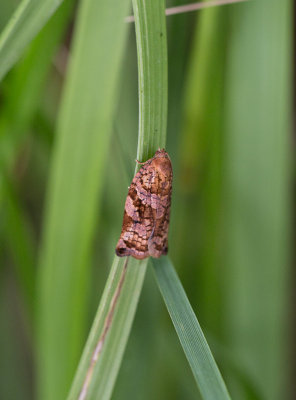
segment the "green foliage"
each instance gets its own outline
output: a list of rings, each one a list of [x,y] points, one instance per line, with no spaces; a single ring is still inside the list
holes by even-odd
[[[125,42],[127,26],[121,23],[128,10],[128,1],[122,1],[119,7],[118,2],[86,0],[80,4],[79,13],[73,40],[73,50],[58,120],[57,135],[53,150],[51,171],[48,188],[43,240],[40,257],[39,301],[38,318],[38,351],[39,396],[44,399],[65,398],[69,388],[79,358],[86,332],[86,306],[90,272],[90,250],[95,228],[97,203],[102,194],[104,168],[112,124],[112,115],[115,110],[120,63]]]
[[[20,57],[25,48],[41,29],[63,0],[58,0],[54,1],[50,0],[22,0],[19,4],[14,13],[3,30],[0,37],[0,80],[8,72],[13,65]]]
[[[292,1],[266,0],[236,4],[164,18],[164,0],[133,0],[135,25],[122,22],[130,12],[130,1],[80,0],[74,17],[75,1],[32,0],[10,1],[2,0],[0,21],[0,66],[1,88],[0,132],[0,317],[2,324],[0,347],[3,369],[0,379],[0,397],[32,399],[35,391],[40,399],[78,398],[90,364],[90,359],[106,325],[106,319],[124,269],[124,260],[114,257],[114,248],[120,231],[124,201],[136,159],[145,160],[159,147],[167,148],[173,162],[174,180],[169,245],[170,259],[178,270],[179,281],[169,260],[164,258],[153,263],[157,280],[180,339],[180,346],[149,267],[146,275],[147,261],[129,260],[123,284],[102,351],[93,371],[87,398],[108,399],[113,391],[114,400],[164,398],[189,400],[198,396],[194,374],[203,398],[227,398],[227,392],[193,312],[197,312],[200,323],[233,398],[250,400],[288,398],[290,376],[288,311],[289,307],[289,255],[291,208],[291,158],[290,149],[291,107]],[[185,0],[168,1],[167,6],[187,4]],[[72,382],[85,341],[85,347],[75,378]],[[139,308],[132,326],[139,298]],[[137,55],[139,77],[137,86]]]
[[[287,322],[289,275],[289,250],[291,191],[291,160],[289,131],[290,133],[290,76],[291,53],[289,32],[291,9],[290,2],[265,1],[257,5],[254,4],[231,10],[232,36],[229,42],[229,61],[225,109],[226,136],[225,141],[227,156],[225,163],[225,222],[227,226],[225,256],[225,317],[229,322],[226,326],[228,344],[247,372],[257,383],[265,398],[272,399],[285,398],[289,395],[286,390],[288,377],[285,368],[288,349],[285,333],[288,327]]]

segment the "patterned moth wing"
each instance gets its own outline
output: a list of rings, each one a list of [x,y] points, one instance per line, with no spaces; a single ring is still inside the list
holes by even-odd
[[[132,256],[137,259],[143,259],[149,256],[157,258],[168,253],[168,234],[170,211],[172,184],[172,167],[170,159],[168,155],[164,149],[159,149],[152,158],[145,162],[142,167],[134,177],[129,189],[125,205],[124,215],[121,234],[116,247],[116,254],[121,257],[126,256]]]

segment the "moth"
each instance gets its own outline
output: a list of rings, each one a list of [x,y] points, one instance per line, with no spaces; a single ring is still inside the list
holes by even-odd
[[[167,152],[163,149],[158,149],[153,157],[142,164],[141,168],[134,177],[129,188],[125,204],[124,214],[122,228],[120,237],[116,247],[116,253],[118,257],[131,256],[137,259],[143,259],[150,256],[157,258],[168,253],[168,230],[169,226],[172,184],[173,175],[171,161]]]

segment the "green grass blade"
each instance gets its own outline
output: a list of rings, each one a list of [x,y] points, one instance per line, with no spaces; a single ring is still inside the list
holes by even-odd
[[[89,375],[91,380],[89,387],[85,385],[86,399],[100,399],[104,400],[110,398],[126,345],[145,274],[146,271],[147,259],[140,262],[134,259],[129,259],[126,275],[124,278],[124,282],[116,308],[112,323],[92,375]],[[78,399],[83,387],[87,375],[94,350],[97,346],[104,329],[106,317],[108,313],[112,299],[116,291],[121,277],[124,270],[124,264],[127,258],[123,259],[115,258],[105,288],[98,311],[96,316],[87,342],[83,354],[78,370],[69,395],[68,400]]]
[[[224,258],[225,312],[226,335],[229,348],[266,399],[274,400],[288,398],[288,382],[290,374],[288,358],[289,350],[288,329],[289,323],[290,279],[289,241],[291,218],[291,116],[292,103],[291,94],[292,18],[292,1],[265,0],[258,2],[251,2],[232,9],[231,20],[232,33],[228,46],[229,50],[225,110],[227,133],[225,151],[226,156],[225,215],[225,235],[227,239]]]
[[[86,312],[87,292],[90,268],[90,250],[96,222],[96,211],[102,190],[104,168],[112,124],[112,118],[116,105],[119,69],[124,49],[127,27],[123,20],[129,9],[129,1],[112,1],[83,0],[80,4],[73,42],[73,49],[58,123],[56,139],[53,150],[51,174],[49,183],[42,248],[40,258],[40,270],[38,314],[38,373],[39,397],[43,399],[58,399],[65,398],[69,389],[85,338],[86,328]]]
[[[92,365],[92,359],[103,334],[105,319],[110,308],[110,303],[116,292],[120,275],[124,267],[124,261],[115,257],[112,269],[87,343],[69,395],[69,399],[76,399],[80,394],[82,399],[109,399],[111,395],[117,374],[126,345],[147,266],[147,260],[139,261],[130,258],[128,265],[123,288],[118,299],[115,313],[112,319],[104,345],[98,360]],[[143,160],[153,154],[158,147],[164,146],[166,139],[167,85],[166,25],[163,0],[149,0],[144,2],[139,0],[133,2],[136,27],[138,56],[139,78],[139,120],[138,159]]]
[[[13,14],[13,13],[16,9],[19,3],[19,1],[17,0],[13,0],[11,1],[2,1],[1,4],[0,24],[0,31],[2,31],[5,26],[7,23],[7,22]]]
[[[67,25],[74,4],[73,0],[64,3],[46,26],[34,40],[31,44],[25,56],[11,74],[9,78],[9,90],[5,90],[3,95],[5,99],[0,116],[0,197],[6,223],[3,227],[3,233],[15,267],[16,278],[20,286],[22,294],[28,307],[29,314],[33,319],[33,311],[36,293],[35,289],[36,263],[35,244],[29,227],[29,222],[14,191],[13,184],[8,177],[17,157],[20,148],[30,131],[29,127],[40,101],[40,97],[47,73],[50,68],[53,55]]]
[[[14,70],[9,78],[9,90],[4,93],[5,101],[1,110],[0,119],[0,169],[5,171],[10,170],[25,136],[29,131],[29,126],[40,101],[40,97],[45,80],[51,65],[54,54],[67,26],[71,14],[74,7],[74,1],[71,0],[64,3],[49,22],[31,44],[24,57]]]
[[[228,25],[227,21],[228,11],[227,7],[215,7],[198,13],[193,43],[188,67],[184,97],[184,114],[180,147],[181,153],[181,174],[185,176],[188,182],[192,182],[186,190],[186,203],[179,206],[185,210],[190,206],[191,212],[177,215],[178,221],[177,233],[179,246],[183,249],[183,261],[192,266],[192,270],[186,269],[182,273],[189,275],[188,279],[195,282],[195,298],[190,301],[204,305],[200,308],[199,315],[200,321],[206,321],[206,328],[221,335],[221,311],[223,307],[220,276],[222,272],[220,267],[221,247],[220,242],[223,157],[223,98],[225,51]],[[197,248],[196,256],[192,257],[192,248]],[[212,308],[217,310],[216,314],[211,312]],[[189,236],[186,232],[193,232]],[[174,258],[175,262],[180,263]]]
[[[206,340],[180,281],[170,261],[167,257],[158,259],[153,259],[153,266],[157,282],[163,297],[182,346],[189,363],[203,399],[206,400],[231,400],[222,377],[219,371]]]
[[[0,81],[9,70],[20,57],[24,49],[38,33],[63,0],[22,0],[18,7],[2,32],[0,38]]]
[[[135,21],[137,41],[138,66],[139,72],[139,134],[137,159],[141,161],[152,157],[159,146],[163,148],[166,143],[167,111],[167,59],[166,28],[164,18],[162,14],[162,1],[142,1],[134,0],[133,5]],[[145,131],[145,135],[141,133]],[[146,94],[142,95],[143,91]]]

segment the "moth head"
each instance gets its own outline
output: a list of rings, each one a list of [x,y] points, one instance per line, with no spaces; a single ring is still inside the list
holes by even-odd
[[[166,153],[165,149],[161,149],[159,148],[156,152],[154,156],[154,158],[163,157],[169,158],[167,152]]]
[[[160,156],[154,158],[153,162],[153,166],[163,175],[166,177],[167,177],[171,176],[172,172],[172,167],[170,159],[167,153],[164,154]]]

